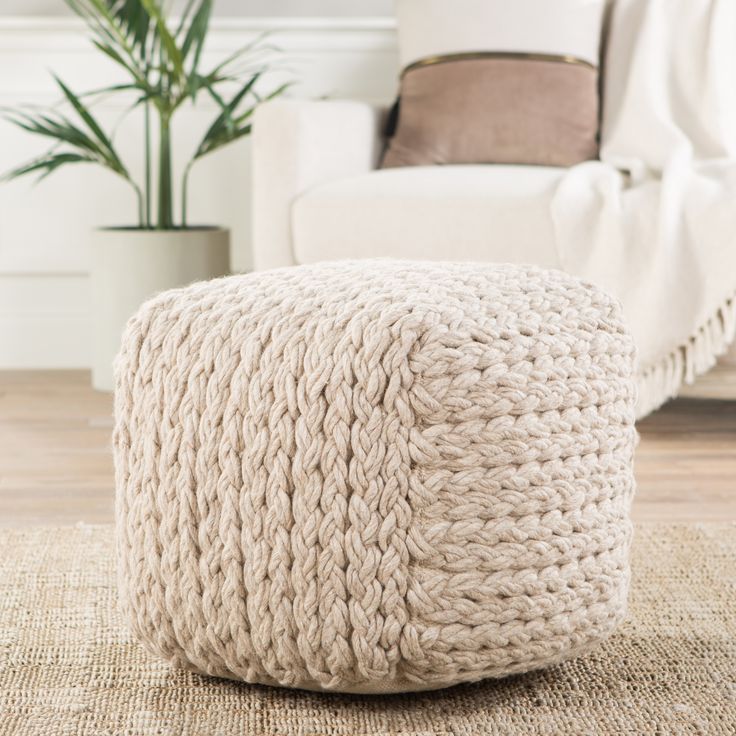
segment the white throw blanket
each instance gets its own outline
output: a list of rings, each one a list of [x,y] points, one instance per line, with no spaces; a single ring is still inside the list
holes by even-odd
[[[640,391],[638,413],[642,417],[676,394],[683,383],[710,369],[733,340],[736,329],[736,0],[616,0],[612,17],[606,67],[601,161],[575,166],[562,181],[552,204],[559,253],[564,269],[599,285],[619,297],[639,350]]]

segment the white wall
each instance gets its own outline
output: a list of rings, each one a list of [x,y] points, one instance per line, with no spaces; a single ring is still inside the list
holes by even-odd
[[[37,186],[25,180],[0,184],[0,368],[86,367],[90,363],[88,266],[95,226],[128,223],[135,217],[134,201],[125,184],[107,172],[80,165],[58,173]],[[273,41],[283,49],[295,77],[301,80],[293,94],[308,97],[354,97],[388,102],[395,92],[398,63],[391,20],[321,19],[215,20],[205,65],[239,47],[266,28],[278,28]],[[14,106],[22,102],[45,105],[59,100],[48,71],[53,69],[76,90],[90,89],[116,80],[116,69],[91,48],[76,21],[63,18],[0,18],[0,106]],[[250,195],[249,142],[245,140],[200,162],[192,175],[190,201],[191,221],[224,224],[233,230],[233,268],[245,271],[250,263]],[[47,149],[48,145],[0,120],[0,173]],[[184,110],[173,128],[178,168],[216,110],[204,101],[195,110]],[[115,143],[134,172],[140,172],[141,136],[139,120],[128,118],[119,128]],[[120,102],[97,107],[102,122],[112,126],[125,110]]]
[[[214,8],[216,15],[234,17],[292,16],[297,17],[334,16],[387,16],[393,13],[393,0],[216,0]],[[0,0],[0,15],[63,15],[69,12],[63,0]]]

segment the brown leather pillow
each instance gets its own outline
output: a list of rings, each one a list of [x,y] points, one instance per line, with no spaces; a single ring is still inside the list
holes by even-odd
[[[485,163],[569,166],[598,156],[599,102],[597,68],[586,61],[543,54],[467,53],[441,57],[410,65],[402,76],[397,127],[383,159],[382,167]]]

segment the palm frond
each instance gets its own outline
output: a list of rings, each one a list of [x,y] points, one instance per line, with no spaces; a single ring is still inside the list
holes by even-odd
[[[111,7],[112,13],[119,23],[121,27],[125,29],[133,47],[137,50],[140,56],[144,59],[150,32],[152,28],[151,18],[140,0],[107,0]]]
[[[112,143],[92,114],[81,102],[78,98],[63,82],[60,78],[54,76],[55,80],[62,90],[66,98],[93,135],[99,149],[107,161],[109,166],[117,172],[125,176],[128,175],[126,170],[114,148]]]
[[[220,97],[212,89],[208,90],[213,97],[221,106],[221,112],[215,119],[204,135],[195,153],[194,158],[199,158],[213,150],[214,142],[223,138],[230,132],[234,131],[236,126],[233,117],[233,113],[241,102],[253,89],[261,76],[260,72],[252,76],[240,90],[232,97],[230,101],[223,104]]]
[[[194,51],[193,63],[191,67],[192,72],[197,70],[200,57],[208,31],[213,4],[212,0],[201,0],[200,4],[193,16],[186,33],[181,49],[183,60],[187,59],[190,51]]]
[[[293,84],[289,81],[277,88],[264,97],[255,94],[254,87],[261,75],[260,73],[254,76],[230,101],[223,106],[221,112],[207,131],[195,152],[193,159],[196,160],[238,139],[251,133],[252,125],[248,122],[254,113],[260,102],[270,100],[280,95]],[[235,112],[243,100],[251,92],[255,98],[254,103],[238,114]]]
[[[45,178],[61,166],[72,163],[96,163],[95,159],[80,153],[66,152],[57,153],[50,151],[42,156],[32,160],[6,173],[0,177],[0,181],[9,181],[33,173],[40,172],[37,182]]]
[[[184,73],[182,53],[177,44],[175,39],[168,29],[162,9],[157,0],[140,0],[141,3],[154,23],[155,23],[157,36],[160,41],[161,47],[170,63],[172,64],[174,73],[177,79],[180,80],[184,78]]]
[[[55,140],[85,151],[97,157],[102,158],[102,152],[97,144],[92,139],[65,117],[59,114],[56,119],[47,114],[41,114],[33,115],[20,110],[5,113],[4,117],[7,121],[30,133]]]
[[[137,80],[138,85],[142,86],[145,78],[142,73],[111,44],[103,40],[93,38],[92,42],[95,47],[111,59],[117,64],[122,67]]]
[[[136,34],[127,24],[125,20],[120,14],[116,14],[115,8],[118,3],[114,0],[65,0],[68,7],[83,20],[98,41],[104,46],[115,51],[120,58],[124,58],[128,62],[129,70],[133,70],[140,82],[145,77],[145,70],[142,64],[142,56],[137,53],[136,46]]]

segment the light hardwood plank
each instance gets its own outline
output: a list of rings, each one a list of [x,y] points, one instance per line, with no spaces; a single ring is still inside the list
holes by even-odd
[[[110,441],[112,423],[112,401],[110,395],[91,390],[89,374],[83,371],[2,371],[0,375],[0,525],[40,524],[103,523],[113,519],[114,480]]]

